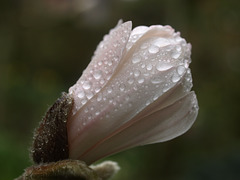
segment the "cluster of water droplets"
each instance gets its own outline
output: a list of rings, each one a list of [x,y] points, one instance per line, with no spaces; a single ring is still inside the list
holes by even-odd
[[[75,105],[73,111],[73,115],[84,105],[97,93],[101,90],[111,77],[112,76],[120,61],[127,42],[129,38],[131,30],[131,22],[126,22],[128,23],[121,24],[112,30],[110,32],[108,35],[105,35],[103,40],[98,46],[90,63],[79,80],[78,80],[76,84],[69,89],[69,93],[74,95],[75,101]]]
[[[101,91],[88,81],[80,81],[81,86],[84,91],[78,91],[78,97],[83,100],[80,102],[84,105],[87,101],[82,101],[87,99],[89,103],[84,107],[81,115],[83,124],[84,125],[89,121],[96,119],[110,122],[111,120],[118,121],[119,125],[123,124],[134,116],[147,106],[161,97],[164,93],[168,91],[177,84],[182,83],[182,86],[189,92],[191,88],[191,76],[190,69],[188,68],[190,61],[190,54],[191,46],[185,40],[181,38],[179,33],[174,33],[172,29],[168,27],[159,26],[154,28],[152,31],[156,32],[156,28],[159,28],[163,36],[159,36],[155,33],[153,37],[144,39],[145,34],[138,33],[138,37],[134,33],[130,36],[125,57],[127,57],[121,67],[108,84],[101,89]],[[104,70],[104,68],[99,68],[98,66],[92,73],[91,77],[101,84],[103,72],[98,69]],[[104,65],[108,64],[100,61],[96,64]],[[143,27],[140,31],[144,32],[147,29]],[[103,80],[108,81],[107,75]],[[151,29],[146,33],[151,34]],[[143,38],[139,44],[137,41]],[[105,72],[110,71],[110,69],[106,69]],[[96,96],[92,97],[94,93]]]

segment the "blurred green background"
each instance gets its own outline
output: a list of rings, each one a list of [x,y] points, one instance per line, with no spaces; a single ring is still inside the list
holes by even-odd
[[[24,168],[31,164],[28,153],[28,149],[32,139],[32,132],[44,114],[48,106],[52,104],[62,91],[67,91],[69,87],[75,83],[90,60],[97,45],[110,28],[114,27],[119,19],[134,21],[132,26],[159,24],[172,26],[193,45],[191,66],[194,82],[194,89],[198,97],[200,109],[198,118],[192,129],[182,136],[168,142],[135,148],[107,158],[118,162],[122,168],[113,180],[130,180],[135,179],[142,180],[157,179],[166,180],[236,180],[240,178],[240,119],[239,115],[240,89],[240,1],[236,0],[88,0],[2,0],[0,4],[0,173],[0,179],[13,179],[22,173]]]

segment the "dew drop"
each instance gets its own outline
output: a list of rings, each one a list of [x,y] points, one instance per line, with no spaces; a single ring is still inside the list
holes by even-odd
[[[109,94],[112,93],[112,89],[113,88],[109,87],[108,86],[107,91]]]
[[[185,67],[183,66],[178,66],[177,71],[179,75],[182,75],[185,71]]]
[[[144,82],[144,78],[140,78],[139,80],[138,78],[138,83],[140,84]]]
[[[180,45],[177,45],[176,48],[177,51],[180,52],[181,52],[181,48],[182,49]]]
[[[174,82],[174,83],[179,81],[181,77],[177,74],[173,74],[172,78],[172,82]]]
[[[122,42],[125,43],[126,43],[126,38],[121,38]]]
[[[112,61],[109,61],[107,62],[108,66],[112,66]]]
[[[139,58],[136,57],[132,58],[132,63],[135,63],[133,64],[140,62],[142,60]]]
[[[82,105],[86,104],[87,100],[85,99],[84,99],[81,101]]]
[[[176,59],[180,57],[181,53],[182,52],[174,51],[171,56],[172,58]]]
[[[100,79],[102,75],[102,74],[101,70],[98,70],[94,71],[93,75],[96,80]]]
[[[79,97],[77,98],[83,98],[85,95],[84,91],[80,91],[77,96]]]
[[[159,47],[155,46],[156,45],[152,45],[148,48],[148,52],[152,54],[157,54],[155,53],[159,52]]]
[[[104,84],[105,83],[104,79],[101,79],[100,82],[100,84]]]
[[[91,85],[92,84],[88,81],[85,81],[83,84],[83,88],[86,90],[90,89]]]
[[[99,93],[97,99],[98,102],[102,100],[102,95],[103,94]]]
[[[138,69],[134,71],[134,76],[137,77],[141,74],[141,73]]]
[[[126,87],[125,88],[125,84],[120,84],[119,88],[120,88],[121,91],[124,91]]]
[[[183,39],[180,37],[178,36],[175,38],[176,42],[181,42]]]
[[[96,114],[95,115],[97,116],[101,113],[98,111],[94,113]]]
[[[163,47],[169,45],[170,45],[170,43],[168,39],[164,38],[159,38],[154,41],[154,45],[155,45],[159,47]]]
[[[88,108],[85,108],[84,111],[86,113],[88,113]]]
[[[165,71],[173,67],[170,63],[160,62],[158,62],[156,67],[158,71]]]
[[[157,100],[159,96],[158,94],[155,94],[153,98],[153,101]]]
[[[166,84],[165,83],[165,87],[163,89],[163,93],[166,92],[171,88],[170,85]]]
[[[96,87],[95,90],[96,94],[97,93],[102,89],[100,87]]]
[[[134,80],[133,78],[130,78],[126,81],[130,84],[133,84]]]
[[[117,56],[112,59],[116,62],[119,60],[119,56],[118,58]]]
[[[189,64],[189,62],[186,58],[184,61],[184,67],[187,68],[188,68]]]
[[[162,82],[162,81],[161,77],[155,77],[151,79],[151,82],[154,84],[158,84]]]
[[[146,77],[150,76],[149,75],[149,73],[144,73],[143,75]]]
[[[148,106],[151,102],[150,100],[147,100],[146,104],[144,105]]]
[[[89,99],[91,99],[93,97],[93,93],[90,91],[86,93],[86,97]]]
[[[152,70],[152,64],[147,64],[147,68],[146,66],[147,70],[150,70],[148,71]]]

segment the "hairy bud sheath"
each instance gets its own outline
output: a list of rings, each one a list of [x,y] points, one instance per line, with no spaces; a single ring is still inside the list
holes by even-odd
[[[33,145],[32,150],[32,158],[34,162],[38,164],[41,163],[55,162],[61,160],[67,159],[69,157],[68,140],[67,132],[67,128],[66,124],[67,124],[68,117],[72,109],[73,99],[66,93],[62,93],[62,96],[58,99],[56,101],[48,110],[44,117],[39,126],[35,131]]]

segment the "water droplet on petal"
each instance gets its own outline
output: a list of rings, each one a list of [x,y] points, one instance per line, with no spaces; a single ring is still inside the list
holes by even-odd
[[[145,64],[143,64],[142,63],[141,68],[145,68]]]
[[[136,92],[138,89],[135,85],[133,88]]]
[[[98,70],[94,71],[93,75],[96,80],[100,79],[102,75],[102,74],[101,70]]]
[[[176,42],[180,42],[184,40],[180,37],[178,36],[175,38]]]
[[[151,80],[152,83],[154,84],[158,84],[162,82],[162,80],[160,76],[156,77],[153,77]]]
[[[84,98],[81,102],[83,105],[86,104],[87,100],[85,99]]]
[[[95,90],[96,94],[97,93],[102,89],[100,87],[96,87]]]
[[[174,51],[171,56],[172,58],[176,59],[180,57],[181,53],[182,52]]]
[[[155,40],[153,44],[159,47],[163,47],[169,45],[170,45],[170,43],[168,39],[164,38],[159,38]]]
[[[182,49],[180,45],[177,45],[176,48],[177,51],[180,52],[181,52],[181,48]]]
[[[98,111],[94,113],[96,114],[95,115],[97,116],[101,113]]]
[[[159,52],[159,47],[155,46],[156,45],[151,45],[148,49],[149,53],[153,54],[157,54],[155,53]]]
[[[100,82],[100,84],[104,84],[105,83],[104,79],[101,79]]]
[[[153,101],[154,101],[158,99],[159,95],[157,93],[155,96],[154,94]]]
[[[78,93],[77,97],[78,95],[78,98],[83,98],[85,95],[84,91],[82,90]]]
[[[147,70],[150,70],[148,71],[152,70],[152,64],[147,64],[147,68],[146,66]]]
[[[179,75],[182,75],[185,71],[185,67],[183,66],[178,66],[177,71]]]
[[[133,64],[140,62],[142,60],[140,58],[134,57],[132,59],[132,63],[135,63]]]
[[[147,100],[146,104],[144,105],[148,106],[151,102],[150,100]]]
[[[108,66],[112,66],[112,61],[109,61],[107,62]]]
[[[184,67],[187,68],[188,68],[189,64],[189,60],[185,59],[184,62]]]
[[[119,88],[120,88],[121,91],[124,91],[126,87],[125,86],[124,84],[120,84]]]
[[[166,84],[165,85],[164,89],[163,87],[163,92],[167,92],[170,88],[170,85]]]
[[[85,108],[84,111],[86,113],[88,113],[88,108]]]
[[[139,80],[138,78],[138,83],[140,84],[144,82],[144,78],[140,78]]]
[[[88,81],[86,81],[84,82],[82,87],[86,90],[90,89],[91,85],[92,84]]]
[[[93,97],[93,93],[90,91],[86,93],[86,97],[89,99],[91,99]]]
[[[112,89],[113,88],[109,87],[108,86],[107,91],[109,94],[112,93]]]
[[[99,93],[97,99],[98,102],[102,100],[102,95],[103,94]]]
[[[133,84],[134,80],[133,78],[130,78],[126,81],[130,84]]]
[[[158,71],[165,71],[173,67],[170,63],[160,62],[158,62],[156,67]]]
[[[134,71],[134,76],[137,77],[142,73],[137,69]]]
[[[172,82],[174,82],[174,83],[179,81],[181,77],[177,74],[173,74],[172,78]]]

